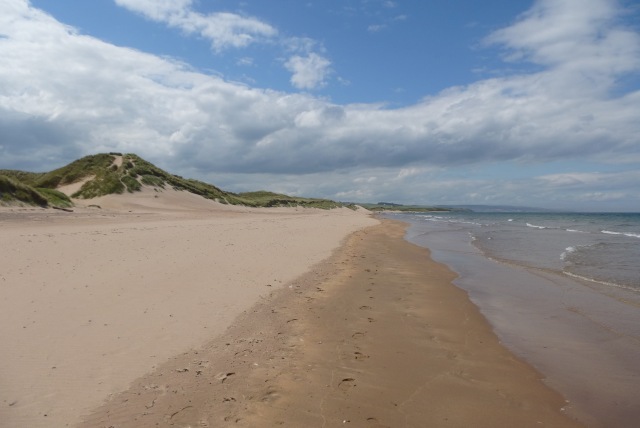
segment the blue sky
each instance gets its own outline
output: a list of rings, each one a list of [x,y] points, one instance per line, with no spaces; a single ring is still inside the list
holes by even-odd
[[[266,190],[351,201],[435,204],[511,204],[552,208],[606,211],[640,211],[640,3],[635,1],[593,0],[485,1],[469,0],[311,0],[236,1],[220,0],[4,0],[0,7],[0,157],[0,167],[38,171],[56,168],[86,154],[113,150],[137,153],[173,173],[204,180],[231,191]]]

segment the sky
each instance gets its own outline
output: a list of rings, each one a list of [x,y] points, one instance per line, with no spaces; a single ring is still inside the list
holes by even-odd
[[[464,204],[501,204],[579,211],[640,211],[640,1],[620,0],[129,0],[1,0],[0,5],[0,168],[47,172],[88,154],[115,151],[137,154],[172,173],[209,182],[232,192],[263,190],[353,202],[386,202],[433,205]]]

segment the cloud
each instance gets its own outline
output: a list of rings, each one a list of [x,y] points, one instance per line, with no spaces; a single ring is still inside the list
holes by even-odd
[[[488,36],[487,43],[501,47],[510,60],[536,63],[536,71],[477,81],[434,94],[413,105],[395,109],[373,104],[337,104],[311,95],[253,88],[199,72],[180,62],[113,45],[78,33],[22,0],[5,0],[0,7],[0,168],[26,164],[27,160],[45,156],[41,169],[59,166],[83,154],[114,150],[137,153],[171,171],[237,187],[262,188],[269,182],[274,188],[320,196],[348,195],[413,202],[418,198],[451,203],[453,195],[478,201],[515,202],[524,196],[563,203],[572,188],[576,185],[586,201],[589,193],[602,192],[603,181],[574,174],[549,175],[505,183],[495,178],[460,180],[442,171],[487,164],[516,163],[520,165],[587,160],[630,169],[640,162],[638,111],[640,107],[640,91],[621,88],[619,80],[640,70],[640,44],[637,33],[619,23],[619,10],[610,1],[541,1],[510,26]],[[296,52],[284,65],[293,73],[292,84],[299,89],[312,89],[325,84],[331,71],[331,61],[313,52]],[[162,21],[188,19],[191,2],[146,2],[129,0],[126,4]],[[623,174],[614,177],[626,196],[638,195],[625,184],[639,178]],[[210,38],[222,47],[234,46],[223,38]],[[228,37],[245,33],[269,36],[233,28]]]
[[[63,126],[59,123],[52,122],[43,117],[22,114],[14,111],[8,111],[0,108],[0,157],[5,165],[15,169],[38,172],[44,172],[58,167],[68,159],[79,158],[84,154],[82,148],[70,142],[77,138],[83,130],[73,123],[67,123]],[[37,156],[32,155],[37,152]]]
[[[330,71],[330,61],[314,51],[318,48],[318,42],[306,37],[284,37],[276,38],[279,32],[275,27],[254,17],[249,17],[227,12],[218,12],[205,15],[194,10],[193,5],[193,0],[114,0],[116,4],[154,21],[163,23],[173,28],[177,28],[189,35],[195,34],[210,41],[213,50],[217,52],[233,48],[243,48],[253,43],[266,42],[275,42],[288,52],[296,52],[284,64],[285,68],[292,73],[291,84],[298,89],[314,89],[324,86]],[[252,65],[245,56],[243,64]]]
[[[138,13],[151,20],[164,23],[171,27],[180,29],[187,34],[196,34],[210,41],[213,49],[219,51],[229,48],[245,47],[252,43],[276,36],[278,32],[274,27],[256,18],[242,16],[234,13],[224,12],[219,12],[206,15],[193,11],[193,0],[114,0],[117,5]]]
[[[526,61],[553,69],[557,81],[561,84],[568,84],[572,88],[583,90],[589,89],[589,82],[594,90],[608,89],[615,82],[615,78],[626,73],[637,72],[640,68],[640,35],[631,28],[627,28],[619,23],[622,13],[617,1],[599,0],[539,0],[511,26],[495,32],[486,38],[485,42],[500,45],[507,49],[504,57],[510,61]]]
[[[291,82],[293,86],[299,89],[313,89],[324,86],[328,75],[331,71],[330,67],[331,63],[329,60],[315,53],[311,53],[306,56],[293,55],[285,64],[285,67],[292,73]]]
[[[543,175],[536,178],[540,185],[549,186],[556,188],[566,188],[588,190],[588,189],[601,191],[618,189],[627,187],[635,189],[637,185],[628,186],[628,183],[640,182],[640,171],[629,171],[610,173],[564,173]]]
[[[385,24],[372,24],[367,27],[368,32],[373,32],[373,33],[381,31],[389,27]]]

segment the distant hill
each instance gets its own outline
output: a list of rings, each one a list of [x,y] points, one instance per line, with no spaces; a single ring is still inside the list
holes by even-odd
[[[67,208],[74,205],[73,199],[87,199],[114,194],[133,193],[141,190],[144,186],[159,188],[170,188],[181,191],[186,191],[225,204],[241,205],[255,207],[294,206],[314,207],[328,209],[345,205],[333,201],[322,199],[296,197],[264,191],[251,192],[238,194],[225,191],[211,184],[192,179],[187,179],[167,172],[134,154],[109,153],[86,156],[54,171],[43,173],[36,173],[12,170],[0,170],[0,203],[8,204],[19,203],[47,207]],[[69,197],[58,189],[75,188]]]
[[[452,211],[452,208],[441,207],[421,205],[406,205],[394,203],[386,202],[380,202],[376,203],[358,203],[358,205],[371,211],[388,211],[411,212],[445,212]]]
[[[551,212],[552,210],[545,209],[532,207],[514,206],[508,205],[449,205],[447,206],[443,206],[443,208],[447,208],[455,210],[464,210],[476,212],[489,212],[498,213],[502,212],[507,213],[516,213],[521,212],[526,213],[547,212]]]

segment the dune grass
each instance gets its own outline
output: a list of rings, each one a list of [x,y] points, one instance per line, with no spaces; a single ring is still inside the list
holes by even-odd
[[[255,191],[253,192],[246,192],[237,194],[238,197],[248,205],[264,207],[287,206],[297,206],[326,209],[330,209],[345,206],[342,204],[331,200],[325,199],[308,198],[289,196],[284,194],[280,194],[267,191]]]
[[[64,194],[55,190],[43,188],[35,188],[27,184],[18,181],[11,177],[4,175],[0,175],[0,203],[7,204],[22,204],[45,207],[56,207],[67,208],[73,205],[72,201]]]
[[[53,207],[68,208],[73,207],[74,205],[71,199],[65,194],[61,192],[54,189],[40,188],[35,189],[43,196],[47,199],[48,205]]]
[[[7,176],[0,176],[0,201],[6,204],[18,202],[30,205],[47,206],[48,202],[46,198],[32,187],[26,184],[21,183]]]
[[[361,206],[371,211],[386,211],[409,212],[446,212],[453,211],[449,208],[439,207],[419,205],[406,205],[398,204],[380,203],[376,204],[366,203],[362,203]]]
[[[133,193],[141,190],[144,185],[164,189],[168,187],[180,191],[186,191],[221,203],[257,207],[298,206],[328,209],[344,206],[344,204],[325,199],[296,197],[265,191],[248,192],[238,194],[223,190],[213,185],[197,180],[184,178],[167,172],[134,154],[108,153],[86,156],[58,169],[45,173],[34,173],[19,171],[0,171],[6,178],[5,182],[11,181],[11,189],[2,193],[2,198],[15,200],[18,192],[21,200],[25,200],[29,203],[44,206],[48,204],[63,207],[73,206],[70,199],[55,189],[61,186],[87,180],[78,191],[73,194],[72,198],[88,199],[111,194]],[[117,156],[122,156],[122,163],[118,165],[115,161]],[[5,184],[8,190],[10,184]]]

